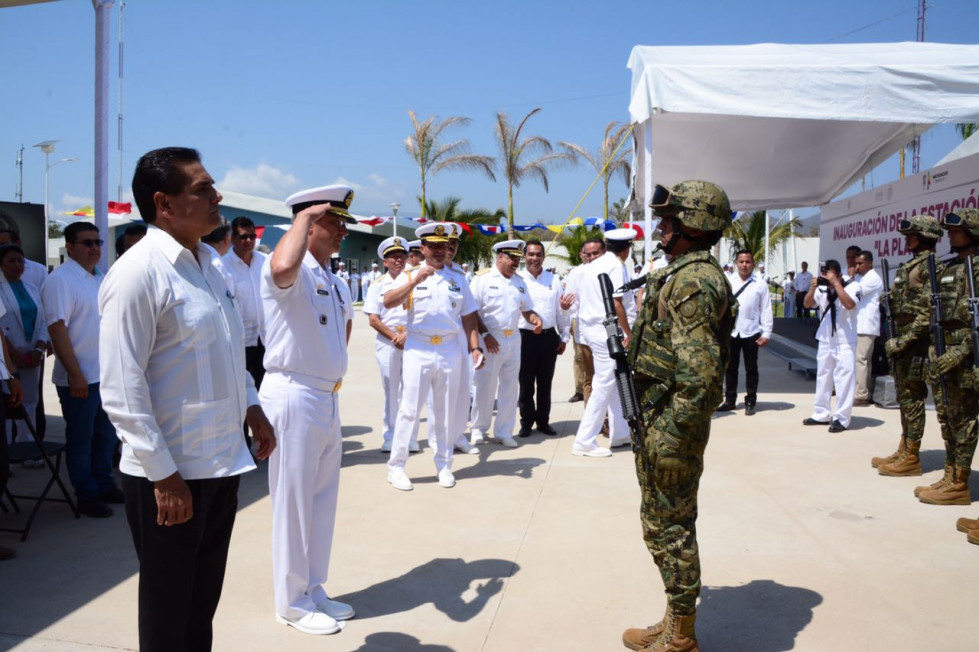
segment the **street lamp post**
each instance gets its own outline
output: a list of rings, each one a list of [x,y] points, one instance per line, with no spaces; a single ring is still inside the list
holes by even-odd
[[[47,269],[49,256],[49,227],[50,223],[49,214],[49,173],[51,168],[63,162],[72,162],[78,159],[75,157],[65,158],[55,161],[52,165],[49,158],[59,140],[48,140],[35,144],[34,147],[39,147],[45,156],[45,187],[44,210],[44,242],[43,263]]]
[[[400,205],[398,202],[394,202],[390,204],[393,212],[393,235],[396,236],[397,234],[397,215]]]

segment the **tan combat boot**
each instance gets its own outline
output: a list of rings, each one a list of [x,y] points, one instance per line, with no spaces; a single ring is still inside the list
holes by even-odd
[[[914,490],[914,496],[919,497],[922,491],[937,489],[946,485],[951,481],[954,470],[953,466],[946,464],[944,469],[944,473],[941,479],[930,485],[924,486],[917,486]]]
[[[968,519],[963,517],[958,519],[956,523],[956,529],[961,532],[967,533],[971,530],[979,530],[979,519]]]
[[[641,650],[653,644],[666,628],[668,619],[670,612],[668,607],[662,619],[657,623],[651,626],[644,628],[632,628],[625,630],[622,636],[622,640],[625,647],[631,650]]]
[[[883,464],[889,463],[894,461],[905,451],[907,439],[902,436],[899,443],[897,451],[885,457],[873,457],[871,462],[873,468],[878,468]]]
[[[661,635],[650,645],[642,650],[642,652],[699,652],[699,647],[696,639],[695,628],[696,614],[682,615],[670,611],[667,621],[667,626]]]
[[[951,481],[947,485],[934,489],[923,490],[919,495],[919,500],[927,504],[944,505],[971,505],[971,496],[968,484],[968,480],[971,470],[955,467]]]
[[[907,442],[904,450],[895,460],[881,464],[878,468],[879,474],[884,476],[897,477],[918,476],[922,475],[922,469],[919,456],[920,442]]]

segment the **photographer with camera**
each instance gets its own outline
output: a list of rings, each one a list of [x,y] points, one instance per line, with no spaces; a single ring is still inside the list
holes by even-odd
[[[812,416],[803,421],[804,425],[828,425],[831,433],[843,432],[849,426],[855,389],[855,353],[857,341],[857,305],[861,297],[860,284],[843,280],[839,263],[835,260],[828,260],[820,265],[819,276],[811,280],[810,288],[804,299],[804,307],[809,308],[818,307],[820,319],[816,335],[818,343],[816,389]],[[834,387],[836,395],[835,409],[831,410],[830,403]]]

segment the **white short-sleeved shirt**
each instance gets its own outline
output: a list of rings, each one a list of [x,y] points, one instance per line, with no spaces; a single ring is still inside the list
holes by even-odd
[[[568,312],[560,308],[560,300],[564,293],[561,282],[556,275],[546,270],[542,270],[540,274],[536,277],[525,269],[519,272],[525,283],[533,303],[535,313],[541,318],[542,330],[556,328],[562,341],[566,342],[569,337],[569,323]],[[519,328],[532,330],[533,326],[520,315]]]
[[[613,291],[622,286],[626,279],[627,272],[623,261],[612,252],[606,252],[604,255],[583,266],[576,274],[575,285],[578,291],[579,303],[579,323],[583,326],[598,326],[605,320],[606,314],[601,292],[601,288],[598,278],[600,274],[604,273],[609,275]]]
[[[224,279],[211,263],[211,252],[199,243],[193,253],[155,226],[110,268],[98,298],[102,325],[99,346],[93,347],[102,358],[101,401],[123,444],[120,471],[157,482],[177,472],[186,480],[233,476],[255,468],[240,431],[247,407],[259,403],[253,380],[246,370],[242,323]]]
[[[99,291],[103,277],[97,267],[91,274],[70,257],[49,275],[41,290],[45,322],[48,327],[59,321],[63,321],[68,333],[72,348],[82,373],[89,384],[98,383],[100,375],[98,343],[100,330],[99,305]],[[57,386],[69,386],[68,375],[62,362],[57,357],[52,374],[52,381]]]
[[[371,285],[362,307],[362,312],[369,315],[378,315],[384,325],[392,329],[399,327],[405,327],[407,322],[407,316],[404,306],[399,304],[391,308],[385,308],[383,304],[383,295],[389,290],[401,285],[405,281],[403,272],[394,277],[387,273],[375,280]],[[378,332],[378,339],[388,340]]]
[[[471,285],[471,290],[484,325],[491,331],[517,330],[522,312],[534,309],[534,305],[523,278],[515,273],[508,279],[494,267],[489,272],[475,277]]]
[[[851,344],[851,346],[855,345],[857,340],[857,306],[849,310],[843,307],[842,303],[837,298],[836,303],[836,337]],[[819,310],[820,321],[816,336],[817,341],[828,343],[833,341],[832,314],[829,308],[827,287],[818,286],[814,294],[814,299]],[[843,288],[851,298],[859,304],[861,289],[859,283],[851,282]]]
[[[883,282],[877,271],[872,269],[863,275],[858,275],[857,280],[861,289],[861,298],[857,308],[857,335],[867,335],[876,336],[880,334],[880,299],[883,289]]]
[[[463,274],[446,266],[436,271],[413,289],[410,296],[410,305],[406,306],[407,319],[406,326],[409,333],[428,337],[436,335],[446,337],[457,335],[461,326],[461,317],[476,312],[478,308]],[[395,281],[402,280],[398,285],[409,282],[419,268],[415,268],[410,272],[401,273]]]
[[[265,347],[264,366],[268,372],[295,373],[333,383],[341,380],[347,371],[346,324],[351,315],[350,298],[341,279],[325,268],[307,250],[295,282],[289,288],[280,288],[273,283],[269,258],[263,267],[261,292],[265,315]]]
[[[260,291],[262,269],[267,256],[260,251],[253,251],[251,263],[247,264],[231,249],[222,258],[222,262],[234,283],[233,291],[245,328],[245,346],[257,346],[259,338],[262,334],[263,318],[262,302]]]
[[[27,283],[31,283],[40,292],[47,278],[48,274],[47,267],[41,263],[25,258],[25,268],[21,280]]]

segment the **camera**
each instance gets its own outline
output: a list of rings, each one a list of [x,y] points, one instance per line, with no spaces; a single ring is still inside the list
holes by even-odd
[[[829,281],[829,280],[822,276],[818,277],[817,278],[817,285],[820,286],[828,287],[831,285]]]

